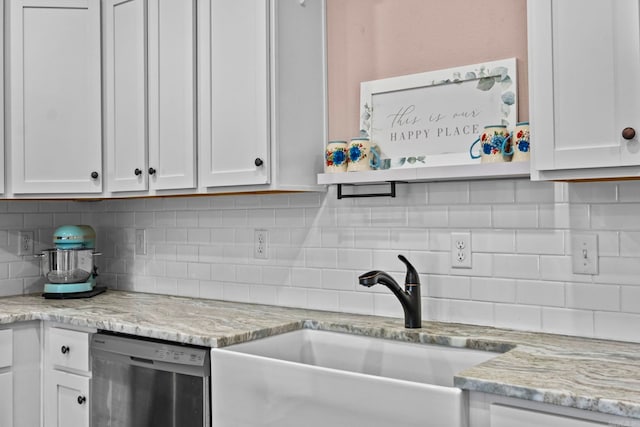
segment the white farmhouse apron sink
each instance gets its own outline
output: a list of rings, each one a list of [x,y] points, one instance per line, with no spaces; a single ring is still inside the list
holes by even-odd
[[[442,346],[417,344],[331,332],[305,329],[218,349],[212,349],[212,422],[217,427],[271,426],[284,427],[365,426],[369,427],[410,426],[466,427],[468,422],[467,395],[460,389],[453,387],[453,378],[456,373],[497,356],[496,353]]]

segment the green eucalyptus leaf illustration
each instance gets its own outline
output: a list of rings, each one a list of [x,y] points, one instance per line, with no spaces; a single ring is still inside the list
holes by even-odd
[[[499,77],[498,81],[501,81],[508,77],[508,69],[502,65],[491,70],[490,74],[493,76]]]
[[[478,80],[477,89],[481,90],[482,91],[488,91],[494,86],[495,82],[494,78],[490,77],[483,77]]]
[[[416,158],[414,157],[409,157],[407,160],[408,163],[410,164],[414,164],[416,162]]]
[[[477,76],[475,72],[467,72],[465,75],[465,80],[473,80],[477,78]]]
[[[504,92],[501,97],[504,104],[511,105],[513,105],[515,102],[515,93],[511,91],[506,91],[508,92]]]

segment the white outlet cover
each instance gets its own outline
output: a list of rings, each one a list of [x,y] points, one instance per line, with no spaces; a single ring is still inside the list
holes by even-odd
[[[471,236],[469,232],[456,232],[451,234],[451,268],[472,268]]]
[[[599,255],[598,250],[598,235],[595,233],[574,233],[571,238],[571,244],[572,270],[574,274],[581,274],[598,275],[598,259]]]

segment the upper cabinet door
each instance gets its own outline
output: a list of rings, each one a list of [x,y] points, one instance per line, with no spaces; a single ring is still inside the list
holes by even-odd
[[[196,67],[195,48],[195,0],[105,0],[105,31],[106,143],[108,178],[108,190],[112,192],[196,188],[196,167],[195,72]]]
[[[147,150],[146,57],[147,53],[146,40],[147,11],[146,0],[106,0],[102,3],[104,7],[105,93],[105,143],[107,178],[107,190],[113,192],[146,190],[148,181],[147,167]]]
[[[638,0],[529,0],[528,5],[529,32],[530,96],[532,132],[532,170],[541,174],[538,178],[563,179],[616,176],[625,174],[623,166],[640,166],[640,16]],[[636,129],[636,136],[630,139],[623,137],[623,130],[628,127]],[[552,173],[560,170],[574,170],[562,174]],[[602,168],[616,168],[608,171]]]
[[[102,192],[101,177],[101,90],[100,57],[100,0],[10,0],[7,4],[10,15],[9,26],[9,107],[9,164],[12,188],[15,193],[97,193]]]
[[[199,3],[198,20],[199,42],[199,63],[198,86],[200,171],[201,185],[205,187],[262,184],[269,183],[269,89],[269,0],[212,0]]]
[[[156,172],[150,177],[152,189],[163,190],[172,189],[195,188],[196,184],[196,49],[196,13],[195,0],[149,0],[149,33],[148,37],[149,49],[149,89],[148,93],[149,117],[149,167]]]

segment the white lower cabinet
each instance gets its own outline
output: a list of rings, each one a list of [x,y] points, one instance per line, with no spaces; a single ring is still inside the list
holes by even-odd
[[[41,375],[40,362],[41,344],[40,321],[18,323],[10,325],[3,325],[0,331],[0,427],[40,426],[40,394]]]
[[[593,427],[616,426],[631,426],[640,425],[639,420],[597,412],[521,399],[479,392],[469,392],[469,420],[468,427]]]
[[[66,326],[44,323],[44,361],[43,365],[44,373],[43,396],[44,402],[43,423],[44,427],[89,427],[90,413],[89,409],[90,399],[89,395],[91,374],[89,363],[89,345],[91,334],[96,330],[84,329],[80,330],[70,329]]]
[[[523,409],[499,405],[491,405],[490,414],[491,412],[491,427],[541,427],[545,426],[556,427],[594,427],[611,425],[598,422],[590,421],[582,419]]]
[[[44,422],[45,426],[68,427],[80,427],[89,426],[89,392],[90,378],[65,372],[56,370],[46,372],[45,382],[46,380]]]
[[[0,426],[13,426],[13,374],[11,371],[3,372],[0,369]]]

